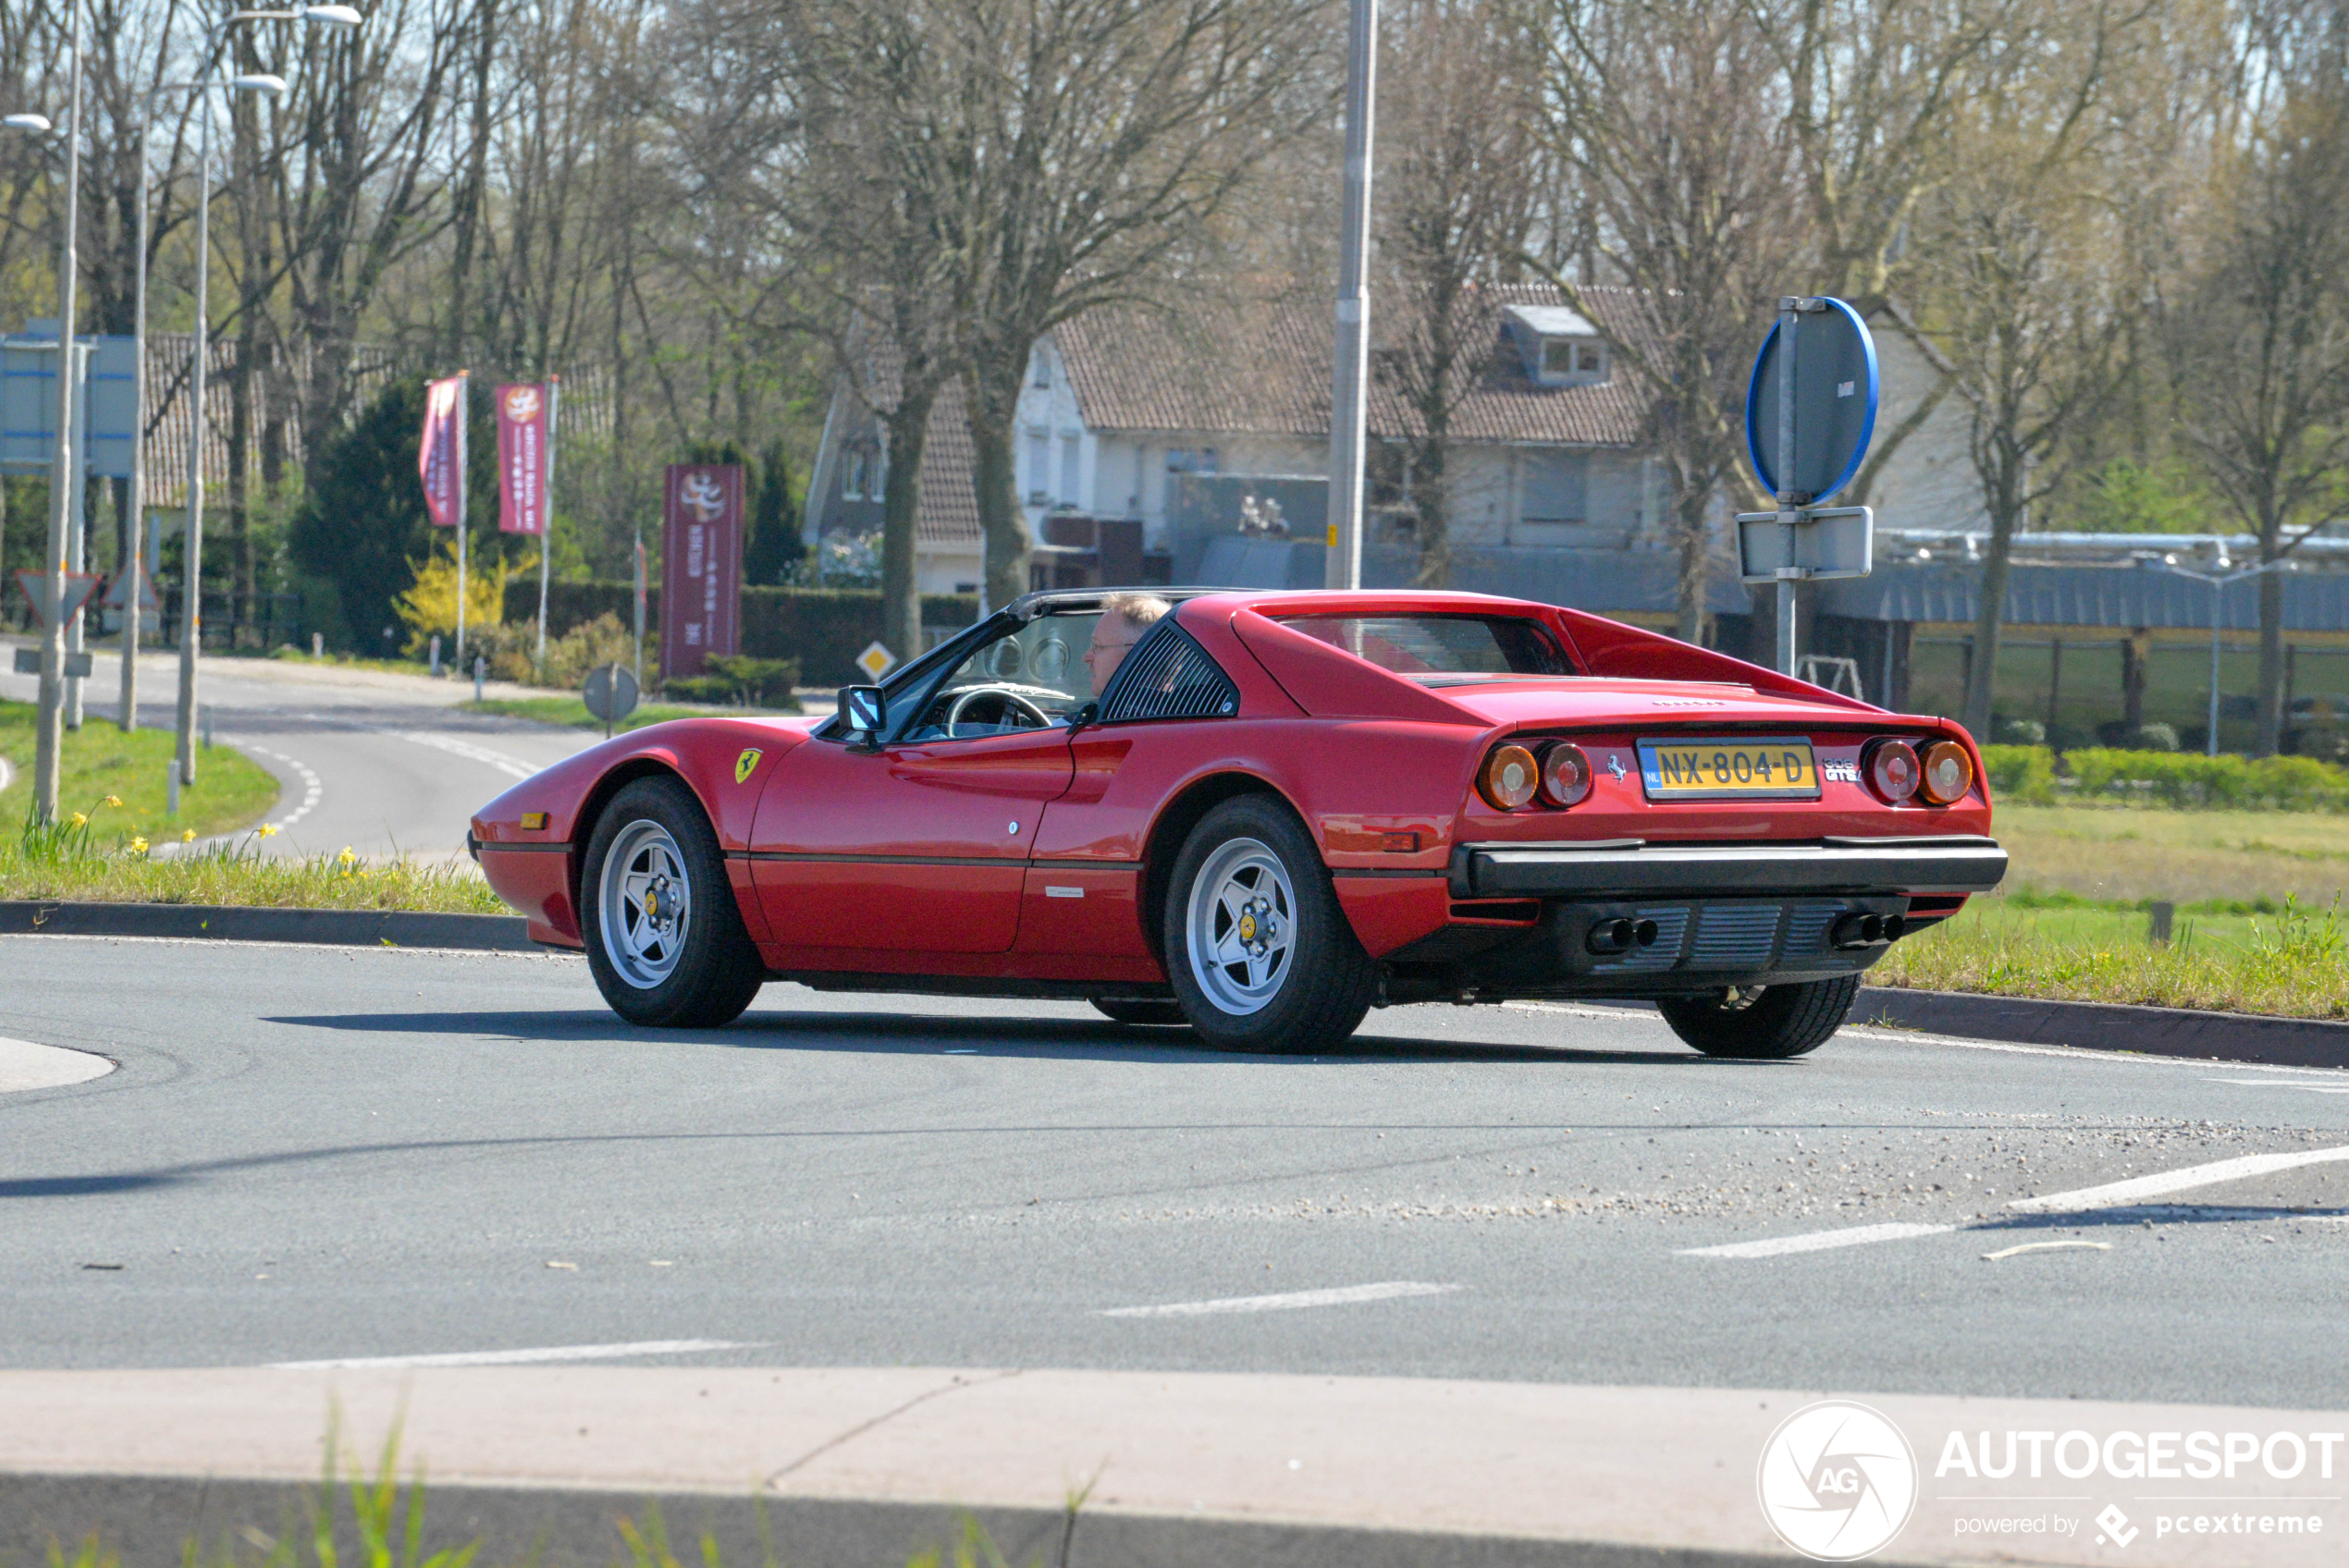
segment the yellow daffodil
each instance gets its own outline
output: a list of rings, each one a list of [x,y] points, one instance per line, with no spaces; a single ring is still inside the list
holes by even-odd
[[[181,836],[181,842],[191,842],[196,837],[192,829],[185,829]]]
[[[72,827],[79,828],[85,827],[89,820],[87,814],[78,813],[72,814],[71,820]]]
[[[109,794],[103,798],[102,804],[111,808],[120,808],[122,803],[118,797]]]
[[[258,829],[259,836],[265,839],[276,835],[278,830],[275,825],[264,824]]]
[[[149,846],[147,840],[142,837],[134,837],[130,842],[129,847],[130,853],[142,855],[148,852]]]
[[[352,849],[346,845],[340,851],[337,858],[338,863],[347,867],[355,864],[356,857]]]

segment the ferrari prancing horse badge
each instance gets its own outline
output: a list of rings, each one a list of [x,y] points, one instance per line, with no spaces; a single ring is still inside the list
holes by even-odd
[[[756,768],[763,754],[761,749],[752,748],[744,750],[737,758],[734,770],[734,775],[737,784],[745,781]]]

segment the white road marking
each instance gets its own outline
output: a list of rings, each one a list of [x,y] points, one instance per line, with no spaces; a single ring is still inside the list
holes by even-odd
[[[2013,1211],[2029,1213],[2065,1212],[2126,1207],[2144,1199],[2191,1189],[2315,1165],[2349,1160],[2349,1145],[2294,1153],[2246,1156],[2144,1176],[2095,1187],[2012,1200],[2007,1207]]]
[[[1980,1255],[1984,1261],[1997,1261],[2023,1255],[2066,1250],[2087,1250],[2109,1251],[2113,1249],[2110,1243],[2067,1240],[2023,1243]]]
[[[354,1357],[269,1364],[270,1369],[297,1370],[490,1366],[566,1362],[681,1354],[760,1347],[765,1341],[744,1342],[711,1340],[677,1340],[620,1343],[594,1344],[500,1351],[431,1354],[399,1356]]]
[[[543,769],[507,754],[456,739],[450,736],[430,732],[410,731],[398,733],[408,741],[490,766],[518,779],[527,779]]]
[[[1953,1232],[1954,1225],[1903,1222],[1886,1223],[1689,1249],[1679,1249],[1679,1256],[1736,1258],[1758,1258],[1826,1250]]]
[[[99,1078],[116,1070],[116,1062],[93,1053],[0,1037],[0,1093],[20,1092],[69,1085]]]
[[[235,742],[243,751],[275,758],[291,767],[303,782],[304,793],[301,805],[271,825],[281,831],[300,821],[318,805],[323,796],[323,784],[318,775],[308,765],[288,754],[248,742]]]
[[[2244,1087],[2266,1086],[2288,1087],[2305,1091],[2330,1094],[2349,1094],[2349,1084],[2334,1084],[2286,1079],[2248,1079],[2230,1077],[2208,1077],[2206,1082],[2232,1084]]]
[[[1246,1297],[1224,1298],[1169,1305],[1106,1309],[1094,1315],[1113,1317],[1176,1317],[1298,1309],[1441,1294],[1459,1291],[1459,1285],[1406,1281],[1390,1281],[1356,1286]]]

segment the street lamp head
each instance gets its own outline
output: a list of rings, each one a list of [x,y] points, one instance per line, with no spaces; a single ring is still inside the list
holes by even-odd
[[[8,129],[41,135],[48,134],[54,129],[53,124],[45,116],[31,113],[7,115],[0,123]]]
[[[355,30],[363,24],[363,15],[352,6],[336,4],[305,6],[301,10],[302,19],[312,24],[327,26],[342,30]]]
[[[282,95],[287,90],[288,84],[282,77],[267,73],[240,74],[230,79],[229,85],[235,91],[262,92],[273,96]]]

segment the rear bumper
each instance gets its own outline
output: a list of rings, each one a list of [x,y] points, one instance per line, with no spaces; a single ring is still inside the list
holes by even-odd
[[[1809,843],[1754,845],[1657,845],[1630,840],[1604,845],[1465,843],[1456,846],[1448,866],[1453,898],[1555,898],[1752,897],[1816,895],[1951,894],[1988,891],[2001,881],[2009,863],[2005,850],[1986,836],[1892,839],[1832,838]]]

